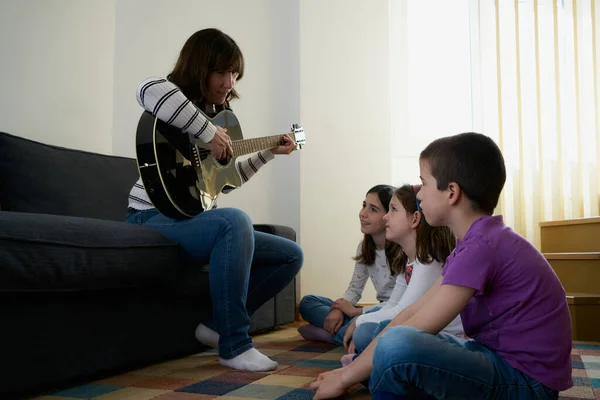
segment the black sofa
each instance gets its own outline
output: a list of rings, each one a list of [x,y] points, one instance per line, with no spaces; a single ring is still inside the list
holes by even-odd
[[[0,132],[0,341],[3,371],[0,375],[0,398],[13,398],[50,391],[157,362],[205,350],[194,338],[194,329],[211,307],[207,271],[179,260],[177,244],[150,229],[125,223],[128,192],[138,176],[135,159],[91,153],[47,145]],[[295,286],[294,282],[256,312],[251,318],[251,333],[294,321],[295,315]],[[295,232],[289,227],[273,225],[255,225],[255,229],[283,236],[295,240]]]

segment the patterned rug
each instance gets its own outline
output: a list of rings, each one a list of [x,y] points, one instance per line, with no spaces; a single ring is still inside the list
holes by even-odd
[[[176,400],[210,399],[229,400],[258,399],[267,400],[309,400],[314,395],[308,386],[321,372],[340,367],[340,358],[344,353],[343,348],[321,343],[303,341],[298,334],[295,325],[252,338],[256,347],[279,363],[279,370],[268,373],[247,373],[232,370],[219,364],[217,355],[213,350],[188,357],[151,366],[121,375],[89,383],[50,395],[35,398],[39,400],[84,399],[123,400],[169,399]],[[561,393],[560,399],[565,400],[594,399],[600,400],[600,345],[586,344],[575,344],[572,355],[574,382],[575,386],[567,391]],[[350,389],[349,399],[356,400],[371,399],[368,391],[359,384]]]

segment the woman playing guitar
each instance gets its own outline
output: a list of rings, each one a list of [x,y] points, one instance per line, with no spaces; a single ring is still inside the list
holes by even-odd
[[[294,242],[278,236],[254,231],[250,218],[240,209],[228,208],[206,210],[189,219],[175,219],[164,216],[151,204],[141,179],[136,182],[129,195],[129,210],[127,221],[153,229],[177,242],[187,257],[200,267],[209,263],[209,275],[212,304],[212,316],[198,325],[195,334],[200,342],[219,349],[220,363],[238,370],[265,371],[277,369],[277,363],[255,349],[248,333],[250,315],[292,281],[302,267],[303,255],[301,248]],[[217,29],[203,29],[193,34],[185,43],[173,70],[165,79],[152,77],[142,82],[137,90],[137,100],[143,108],[165,123],[180,129],[182,135],[191,135],[204,143],[215,159],[223,159],[232,156],[232,143],[225,129],[215,125],[205,116],[212,117],[224,109],[229,109],[230,100],[239,97],[233,86],[244,75],[244,60],[241,50],[233,39]],[[257,171],[277,154],[290,154],[296,147],[296,143],[287,135],[282,145],[253,155],[243,162],[235,163],[242,183],[247,182]]]

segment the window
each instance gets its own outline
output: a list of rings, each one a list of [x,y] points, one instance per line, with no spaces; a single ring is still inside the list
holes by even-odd
[[[598,106],[597,22],[599,13],[593,0],[523,0],[519,1],[465,0],[448,2],[443,0],[390,0],[390,54],[392,77],[392,155],[395,183],[416,182],[418,178],[418,154],[429,142],[439,137],[467,131],[483,132],[497,141],[504,154],[507,170],[507,180],[497,212],[503,214],[507,224],[539,246],[539,221],[598,216],[598,161],[600,157]]]

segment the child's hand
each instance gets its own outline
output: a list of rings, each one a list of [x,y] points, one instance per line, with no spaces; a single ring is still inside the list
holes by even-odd
[[[344,315],[342,311],[334,309],[328,315],[325,319],[324,324],[324,329],[332,335],[336,335],[335,334],[339,329],[342,325],[344,320]]]
[[[334,377],[344,372],[345,367],[343,367],[325,372],[319,374],[315,382],[317,382],[329,377]]]
[[[356,326],[356,319],[354,319],[348,326],[344,335],[343,342],[344,347],[347,351],[349,353],[350,344],[354,342],[352,341],[353,335],[354,330],[355,332]]]
[[[354,354],[356,353],[356,349],[353,340],[351,340],[347,350],[347,354]]]
[[[310,386],[311,389],[316,392],[313,398],[315,400],[336,398],[346,393],[349,387],[344,384],[340,378],[340,375],[344,372],[345,368],[339,368],[319,375],[316,381],[312,382]]]
[[[331,308],[332,310],[336,309],[341,311],[346,315],[351,318],[356,316],[362,314],[362,310],[357,308],[353,306],[350,302],[343,298],[339,298],[341,299],[337,299],[332,305]]]

